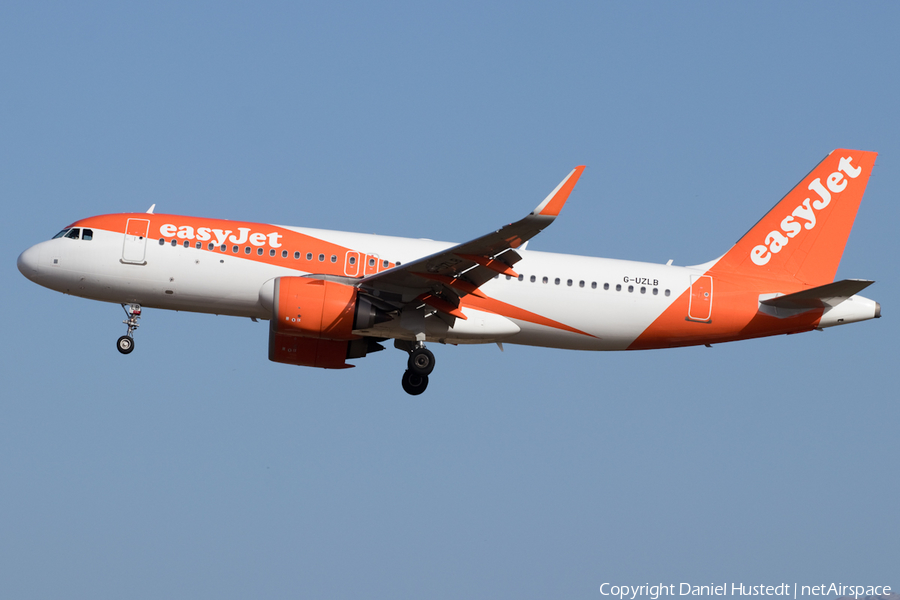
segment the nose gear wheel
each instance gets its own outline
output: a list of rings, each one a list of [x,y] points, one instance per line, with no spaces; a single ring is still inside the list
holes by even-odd
[[[122,335],[117,341],[117,348],[120,353],[124,354],[128,354],[132,352],[134,348],[134,342],[132,338],[126,335]]]
[[[117,350],[122,354],[130,354],[134,349],[134,345],[133,332],[139,327],[138,320],[140,319],[142,310],[140,304],[122,304],[123,309],[126,313],[127,319],[122,322],[127,325],[127,331],[126,335],[120,337],[117,341]]]

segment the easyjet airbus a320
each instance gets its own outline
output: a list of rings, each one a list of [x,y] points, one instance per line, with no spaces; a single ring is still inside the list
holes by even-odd
[[[718,260],[688,267],[528,251],[525,244],[557,218],[584,168],[578,166],[527,217],[463,244],[152,213],[111,214],[87,218],[70,224],[57,235],[22,252],[17,268],[33,282],[64,293],[123,305],[128,332],[116,341],[119,352],[129,354],[134,348],[133,336],[144,306],[269,320],[268,356],[274,362],[336,370],[355,366],[346,362],[383,349],[382,342],[393,338],[395,347],[409,353],[402,388],[413,395],[424,392],[436,361],[424,343],[468,344],[505,343],[582,350],[637,350],[706,344],[801,332],[880,317],[880,304],[858,295],[872,280],[833,280],[876,158],[875,152],[839,149],[832,152]]]

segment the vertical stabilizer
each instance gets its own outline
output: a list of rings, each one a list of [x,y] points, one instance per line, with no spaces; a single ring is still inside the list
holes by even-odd
[[[838,149],[832,152],[822,161],[718,261],[713,270],[749,276],[791,281],[808,285],[821,285],[833,281],[848,237],[878,153],[865,151]]]

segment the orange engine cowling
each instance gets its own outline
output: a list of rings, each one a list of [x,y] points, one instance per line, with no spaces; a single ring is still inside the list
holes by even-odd
[[[271,311],[269,342],[269,359],[275,362],[332,369],[349,368],[355,366],[344,362],[346,358],[357,358],[382,348],[370,338],[362,338],[351,333],[355,329],[366,329],[391,318],[387,314],[373,306],[367,299],[358,295],[355,287],[331,281],[301,277],[280,277],[267,283],[260,292],[261,303]]]
[[[299,277],[281,277],[275,280],[271,322],[277,332],[304,337],[331,340],[348,341],[357,337],[352,334],[356,305],[357,291],[354,287],[324,280]]]

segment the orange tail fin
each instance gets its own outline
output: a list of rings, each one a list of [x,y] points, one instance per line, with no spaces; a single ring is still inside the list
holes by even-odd
[[[713,270],[749,276],[791,281],[809,285],[832,283],[877,155],[873,152],[838,149],[832,152],[823,160],[717,262]]]

